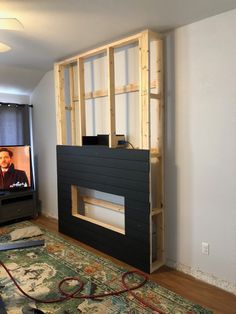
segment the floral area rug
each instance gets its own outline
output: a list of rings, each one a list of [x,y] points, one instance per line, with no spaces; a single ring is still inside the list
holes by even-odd
[[[127,270],[102,257],[96,255],[77,245],[71,244],[61,237],[46,230],[41,228],[44,234],[36,239],[45,239],[45,245],[41,246],[22,249],[17,249],[0,252],[0,259],[8,268],[22,289],[29,294],[34,297],[46,300],[50,299],[54,299],[62,295],[58,291],[58,283],[66,277],[79,277],[82,281],[84,285],[83,289],[79,294],[98,294],[106,292],[112,292],[124,289],[121,281],[121,277]],[[16,314],[25,313],[25,308],[29,307],[36,308],[48,314],[74,314],[78,313],[103,314],[133,314],[158,313],[158,312],[144,305],[130,293],[125,293],[118,295],[105,297],[93,300],[89,299],[71,299],[58,303],[46,304],[33,301],[24,296],[16,287],[2,266],[0,269],[0,295],[4,303],[8,314]],[[133,292],[142,300],[160,310],[159,313],[188,314],[194,313],[203,314],[213,313],[212,312],[192,303],[178,295],[164,288],[153,282],[148,280],[144,285]],[[8,233],[18,228],[32,226],[31,222],[26,221],[0,228],[0,244],[6,242]],[[77,282],[73,280],[64,284],[65,288],[69,291],[74,291]],[[128,278],[129,284],[131,286],[140,282],[139,276],[135,274]]]

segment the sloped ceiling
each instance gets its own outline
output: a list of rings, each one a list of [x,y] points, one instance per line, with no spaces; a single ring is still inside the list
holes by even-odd
[[[25,26],[23,31],[0,30],[0,41],[12,47],[11,51],[0,54],[0,92],[24,94],[30,94],[44,74],[53,67],[54,62],[89,49],[148,28],[160,32],[165,32],[174,28],[190,23],[236,8],[236,0],[110,0],[0,0],[0,17],[16,18]]]

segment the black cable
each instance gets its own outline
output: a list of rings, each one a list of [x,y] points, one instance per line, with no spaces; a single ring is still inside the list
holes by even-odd
[[[133,149],[135,149],[133,145],[128,141],[125,141],[125,143],[130,145],[132,148]]]

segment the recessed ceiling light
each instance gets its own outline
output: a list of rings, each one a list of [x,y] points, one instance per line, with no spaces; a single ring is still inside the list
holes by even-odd
[[[18,19],[14,18],[0,18],[0,29],[11,30],[23,30],[24,27],[23,26],[19,21]]]
[[[10,49],[12,48],[7,45],[1,42],[0,43],[0,53],[6,52],[10,50],[12,50]]]

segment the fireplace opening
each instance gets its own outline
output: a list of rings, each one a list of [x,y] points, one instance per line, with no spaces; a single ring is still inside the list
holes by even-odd
[[[125,198],[122,196],[103,192],[96,190],[73,185],[71,187],[72,212],[72,216],[85,220],[116,232],[123,234],[125,234]]]

